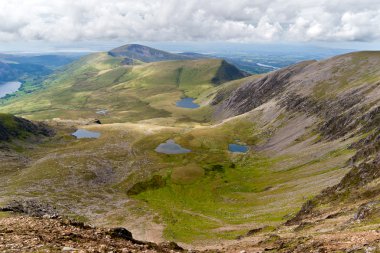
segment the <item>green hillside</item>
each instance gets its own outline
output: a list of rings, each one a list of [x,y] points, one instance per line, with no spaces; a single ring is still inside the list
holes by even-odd
[[[126,66],[122,64],[123,58],[111,56],[105,53],[89,55],[70,65],[66,69],[55,74],[45,82],[43,89],[37,92],[8,101],[3,102],[0,111],[19,115],[34,119],[47,119],[58,118],[71,119],[100,117],[96,112],[100,110],[108,110],[107,115],[101,119],[105,122],[122,122],[164,117],[181,117],[185,114],[183,109],[175,108],[175,102],[185,96],[197,98],[201,93],[227,81],[244,77],[244,74],[233,66],[219,59],[211,59],[180,61],[173,61],[146,63],[133,66]],[[203,121],[208,119],[207,108],[202,108],[186,116]]]

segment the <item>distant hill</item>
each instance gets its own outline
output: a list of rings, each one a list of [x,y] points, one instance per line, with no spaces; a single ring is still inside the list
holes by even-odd
[[[109,55],[116,57],[123,57],[148,63],[151,62],[163,61],[176,60],[185,60],[194,59],[194,57],[189,57],[189,56],[171,53],[156,49],[146,46],[135,44],[129,44],[114,49],[108,52]]]
[[[191,58],[198,59],[217,58],[220,58],[212,55],[210,55],[197,53],[191,52],[181,52],[183,53],[178,53],[178,55],[179,55]]]
[[[8,60],[24,64],[30,64],[41,65],[48,68],[56,68],[70,63],[74,60],[78,58],[78,56],[55,55],[47,55],[25,56],[18,56],[12,55],[5,58],[8,59]],[[1,59],[1,54],[0,57]]]
[[[29,76],[33,76],[35,77],[44,76],[49,74],[52,73],[52,70],[42,65],[26,63],[15,64],[0,62],[0,82],[5,82],[10,81],[21,80]]]
[[[50,74],[56,69],[60,67],[70,63],[75,60],[78,56],[54,55],[20,55],[0,54],[0,82],[14,81],[16,80],[20,81],[24,81],[27,79],[31,80],[32,79],[40,81],[40,78],[46,76]]]

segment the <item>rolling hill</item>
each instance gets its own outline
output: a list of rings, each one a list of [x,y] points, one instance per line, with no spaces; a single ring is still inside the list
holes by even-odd
[[[174,240],[192,248],[207,246],[229,252],[271,250],[275,252],[301,252],[317,249],[327,252],[349,251],[352,247],[375,247],[380,237],[378,232],[379,194],[379,154],[380,52],[357,52],[319,61],[306,61],[263,75],[247,77],[233,66],[219,59],[177,60],[143,62],[141,57],[135,65],[122,64],[126,55],[94,54],[83,58],[51,76],[44,89],[6,102],[0,107],[0,111],[21,115],[27,118],[44,120],[56,130],[56,135],[29,149],[13,150],[28,160],[18,171],[19,164],[10,164],[1,184],[1,205],[15,198],[37,199],[47,201],[71,217],[100,226],[126,226],[138,239],[155,241]],[[155,152],[156,148],[169,140],[173,141],[190,152],[174,155]],[[196,109],[177,108],[175,102],[184,96],[194,97],[201,107]],[[76,139],[70,135],[78,128],[99,132],[101,137],[94,139]],[[229,144],[240,144],[248,147],[248,153],[235,153],[228,150]],[[106,115],[95,114],[98,109],[107,109]],[[91,124],[95,117],[105,124]]]
[[[101,117],[96,112],[100,110],[108,110],[108,115],[102,119],[106,122],[121,122],[162,117],[169,117],[173,115],[183,115],[184,110],[175,107],[175,102],[185,95],[196,98],[203,92],[226,82],[244,77],[247,75],[223,60],[217,59],[209,59],[178,61],[153,62],[156,56],[143,59],[149,62],[133,66],[124,65],[124,57],[111,55],[106,53],[96,53],[83,58],[51,76],[42,90],[29,95],[20,97],[4,103],[0,110],[36,119],[45,119],[59,117],[68,119],[89,118]],[[208,119],[198,116],[198,111],[193,113],[195,119],[203,121]],[[117,48],[116,52],[122,50]]]

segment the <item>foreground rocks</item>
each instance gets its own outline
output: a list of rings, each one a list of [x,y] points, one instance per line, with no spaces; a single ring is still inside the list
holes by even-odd
[[[170,243],[159,245],[153,243],[141,242],[133,239],[131,234],[128,230],[121,228],[112,229],[98,228],[91,227],[79,222],[74,222],[68,219],[60,217],[55,219],[32,217],[21,215],[12,216],[0,218],[0,252],[182,252],[183,250],[177,244]]]

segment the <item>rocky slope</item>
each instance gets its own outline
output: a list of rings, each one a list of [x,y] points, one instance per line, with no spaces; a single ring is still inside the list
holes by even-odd
[[[60,217],[53,218],[45,217],[33,217],[22,215],[9,215],[0,213],[0,251],[3,252],[137,252],[144,252],[148,253],[159,252],[163,253],[168,252],[183,252],[186,251],[174,243],[163,243],[159,245],[152,243],[138,241],[134,239],[129,231],[123,228],[117,228],[109,229],[92,227],[66,218]]]

